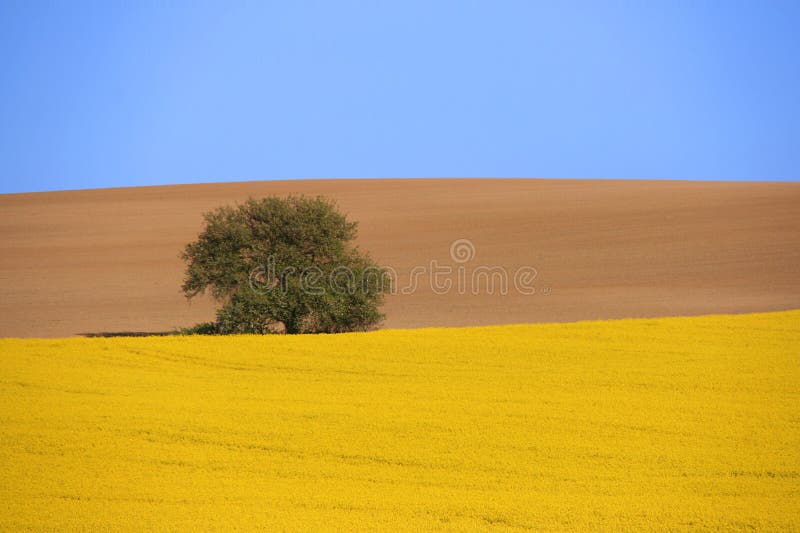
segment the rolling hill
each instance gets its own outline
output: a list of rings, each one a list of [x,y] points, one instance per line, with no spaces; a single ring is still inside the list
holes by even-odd
[[[431,261],[452,271],[453,289],[438,295],[424,275],[416,290],[390,296],[385,307],[387,327],[460,326],[788,310],[800,307],[800,183],[512,179],[387,179],[383,180],[324,180],[244,182],[0,195],[0,336],[54,337],[106,332],[163,332],[213,318],[213,302],[202,298],[188,303],[179,292],[183,271],[180,250],[200,232],[203,211],[252,196],[298,194],[331,196],[350,217],[361,222],[358,243],[380,263],[396,269],[399,289],[408,287],[414,267],[431,270]],[[535,269],[534,294],[522,294],[511,286],[505,295],[477,283],[461,291],[455,286],[459,266],[470,275],[479,266],[505,269],[510,279],[522,266]],[[451,256],[451,243],[460,239],[468,240],[469,260],[459,264]]]

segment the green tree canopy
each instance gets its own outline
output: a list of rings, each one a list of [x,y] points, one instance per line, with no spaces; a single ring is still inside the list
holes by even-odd
[[[208,290],[213,297],[222,303],[214,329],[221,333],[262,333],[284,329],[288,333],[304,333],[356,331],[374,328],[384,318],[378,309],[391,282],[387,272],[352,244],[357,234],[357,223],[347,219],[329,199],[291,196],[247,200],[244,204],[219,208],[204,215],[206,225],[197,240],[187,245],[182,255],[187,264],[182,290],[188,299]]]

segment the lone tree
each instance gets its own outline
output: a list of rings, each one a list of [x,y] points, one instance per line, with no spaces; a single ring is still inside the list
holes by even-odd
[[[352,244],[357,232],[357,223],[349,221],[332,202],[322,197],[289,196],[285,198],[269,197],[258,200],[252,198],[235,207],[225,206],[205,214],[205,227],[196,240],[185,247],[182,257],[187,263],[186,274],[182,289],[188,299],[208,290],[214,298],[223,304],[217,313],[216,323],[199,325],[194,331],[224,333],[265,333],[279,331],[290,333],[309,333],[359,331],[375,328],[384,318],[378,309],[391,282],[387,270],[380,267]]]

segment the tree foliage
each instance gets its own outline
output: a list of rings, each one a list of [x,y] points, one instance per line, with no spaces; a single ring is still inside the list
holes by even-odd
[[[288,333],[305,333],[359,331],[375,327],[384,318],[378,309],[391,282],[388,273],[352,244],[357,234],[357,223],[347,220],[334,203],[322,197],[289,196],[251,199],[235,207],[225,206],[205,214],[205,226],[197,240],[187,245],[182,255],[187,265],[182,290],[188,299],[207,291],[223,304],[217,314],[216,328],[219,333],[264,333],[283,330]]]

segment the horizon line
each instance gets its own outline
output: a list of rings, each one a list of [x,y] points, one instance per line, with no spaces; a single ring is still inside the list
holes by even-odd
[[[729,183],[773,184],[780,183],[800,183],[800,178],[794,179],[750,179],[706,178],[634,177],[560,177],[538,176],[399,176],[359,177],[352,176],[348,177],[291,177],[252,179],[243,179],[196,181],[182,181],[154,184],[150,183],[135,185],[117,185],[105,187],[88,187],[57,189],[39,189],[18,191],[0,192],[0,196],[27,194],[92,191],[141,188],[170,187],[200,185],[215,185],[266,182],[319,181],[363,181],[386,180],[509,180],[574,181],[611,181],[615,182],[626,181],[634,182],[651,181],[656,182]]]

